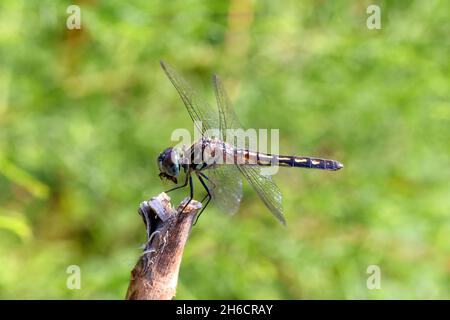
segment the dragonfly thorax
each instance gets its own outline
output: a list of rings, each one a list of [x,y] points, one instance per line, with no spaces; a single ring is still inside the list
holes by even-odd
[[[161,174],[159,174],[160,178],[165,178],[177,183],[177,178],[180,173],[182,165],[181,162],[182,156],[182,152],[177,148],[170,147],[166,149],[159,155],[157,160],[159,169]]]

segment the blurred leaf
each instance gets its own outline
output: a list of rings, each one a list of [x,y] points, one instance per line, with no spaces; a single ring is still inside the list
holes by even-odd
[[[0,157],[0,174],[2,174],[11,180],[11,181],[27,190],[29,192],[36,197],[41,198],[45,198],[48,196],[49,190],[48,186],[43,183],[35,178],[30,174],[4,158]]]
[[[22,241],[26,242],[32,238],[32,232],[31,227],[25,216],[23,214],[6,210],[0,208],[0,229],[5,229],[12,232],[18,236]]]

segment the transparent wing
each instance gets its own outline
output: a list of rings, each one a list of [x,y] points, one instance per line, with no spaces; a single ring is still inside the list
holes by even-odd
[[[286,223],[283,212],[282,203],[282,196],[280,191],[277,185],[272,180],[271,176],[266,176],[261,174],[260,170],[257,166],[243,165],[238,165],[238,167],[241,172],[252,186],[257,193],[260,198],[264,203],[270,210],[279,221],[284,225],[286,225]]]
[[[282,202],[281,204],[282,197],[281,192],[270,176],[261,175],[260,170],[257,166],[245,165],[241,165],[237,164],[236,166],[242,174],[252,186],[264,203],[275,216],[282,224],[286,224],[286,223],[283,213]],[[219,119],[221,132],[227,129],[233,129],[242,128],[222,83],[219,77],[215,75],[213,80],[216,96],[219,112]]]
[[[214,202],[221,210],[230,214],[234,214],[238,211],[242,197],[242,183],[241,174],[235,165],[222,165],[211,169],[206,170],[205,174],[208,178],[207,182],[210,188]]]
[[[229,99],[222,82],[218,76],[214,74],[213,81],[218,108],[220,129],[224,135],[226,129],[238,129],[242,127],[235,113],[232,105]],[[222,137],[225,139],[225,136]]]
[[[195,92],[185,80],[173,69],[165,62],[161,61],[160,63],[162,68],[178,92],[191,118],[196,125],[198,130],[202,133],[209,129],[219,129],[219,118],[216,111],[213,109],[198,95]]]

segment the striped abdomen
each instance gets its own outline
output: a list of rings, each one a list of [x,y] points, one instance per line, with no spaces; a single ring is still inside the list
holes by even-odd
[[[241,150],[237,149],[235,152],[235,158],[237,163],[254,164],[252,165],[268,166],[275,165],[287,167],[296,167],[316,169],[329,170],[338,170],[344,167],[340,162],[335,160],[316,158],[312,157],[294,156],[273,155],[245,150]]]

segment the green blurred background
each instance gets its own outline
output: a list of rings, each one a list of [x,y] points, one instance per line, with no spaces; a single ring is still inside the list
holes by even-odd
[[[82,30],[67,30],[66,25],[68,1],[29,1],[3,0],[0,4],[0,298],[124,299],[130,276],[146,234],[137,210],[139,203],[167,188],[158,179],[157,154],[171,144],[170,135],[173,129],[193,126],[176,92],[160,68],[159,59],[165,59],[213,103],[210,75],[217,72],[223,79],[243,125],[255,128],[280,128],[281,152],[335,158],[345,163],[345,169],[338,172],[281,169],[275,178],[283,193],[288,227],[281,227],[247,184],[240,212],[231,218],[210,206],[192,232],[183,259],[176,298],[285,299],[353,298],[360,299],[415,298],[450,298],[450,200],[449,173],[450,3],[446,1],[247,1],[132,1],[80,1]],[[382,30],[370,30],[366,27],[367,5],[377,4],[381,7]],[[68,290],[66,284],[68,265],[81,267],[81,290]],[[378,265],[381,270],[381,290],[367,289],[367,266]],[[186,190],[171,195],[176,204],[185,196]]]

